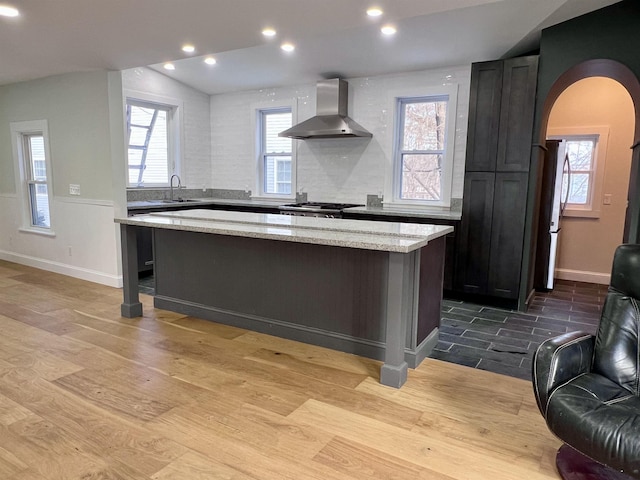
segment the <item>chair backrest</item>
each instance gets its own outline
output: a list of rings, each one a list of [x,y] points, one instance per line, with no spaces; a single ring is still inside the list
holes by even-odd
[[[610,287],[605,302],[596,338],[592,371],[602,375],[617,383],[635,395],[639,395],[640,391],[639,339],[640,319],[640,245],[625,244],[618,247],[615,253],[612,270]]]

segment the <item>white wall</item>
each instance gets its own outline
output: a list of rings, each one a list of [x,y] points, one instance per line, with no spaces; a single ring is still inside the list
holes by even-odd
[[[112,110],[121,107],[122,97],[118,73],[92,72],[61,75],[0,87],[0,233],[0,258],[115,286],[121,285],[117,231],[113,221],[116,211],[122,212],[123,196],[115,192],[123,172],[114,170],[114,164],[119,163],[124,171],[124,151],[114,151],[112,141],[112,128],[116,137],[122,137],[123,121],[112,118]],[[10,137],[10,122],[47,119],[48,125],[52,172],[53,200],[51,204],[52,229],[56,236],[46,236],[20,231],[22,219],[21,209],[24,199],[19,198],[15,184],[14,161]],[[81,185],[81,196],[69,196],[70,183]]]
[[[377,194],[384,190],[386,176],[391,175],[392,137],[394,124],[392,99],[394,95],[408,95],[441,85],[458,84],[458,97],[452,193],[453,198],[462,198],[470,81],[470,65],[425,71],[365,78],[347,79],[349,83],[349,115],[373,134],[371,139],[344,139],[293,141],[297,152],[297,189],[306,191],[310,200],[354,202],[365,203],[367,194]],[[316,108],[315,84],[217,95],[211,96],[211,108],[213,187],[227,189],[254,189],[256,169],[253,140],[255,136],[252,129],[255,106],[273,104],[294,99],[297,105],[297,122],[313,116]]]
[[[194,89],[146,67],[141,67],[122,71],[123,90],[128,91],[135,91],[147,94],[159,95],[179,100],[182,108],[181,115],[183,126],[182,146],[181,175],[182,185],[191,188],[211,187],[211,132],[209,110],[209,95]]]

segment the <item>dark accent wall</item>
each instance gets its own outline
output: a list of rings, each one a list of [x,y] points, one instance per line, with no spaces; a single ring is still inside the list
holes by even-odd
[[[554,90],[566,79],[567,72],[574,71],[574,81],[592,76],[609,76],[621,82],[630,92],[636,108],[636,118],[640,118],[640,90],[638,82],[640,75],[640,56],[638,48],[640,44],[640,3],[636,0],[626,0],[543,30],[541,39],[537,97],[534,124],[534,143],[544,144],[548,114],[552,104],[546,101],[561,93]],[[538,203],[541,152],[534,147],[531,160],[525,236],[525,250],[521,282],[529,288],[521,288],[520,300],[523,305],[532,288],[535,259],[535,240],[537,233],[536,223]],[[640,149],[637,144],[640,139],[640,120],[636,124],[629,197],[630,201],[630,216],[625,227],[625,237],[636,242],[639,233],[640,203],[637,186],[640,181]],[[607,64],[619,63],[618,74],[607,75]]]

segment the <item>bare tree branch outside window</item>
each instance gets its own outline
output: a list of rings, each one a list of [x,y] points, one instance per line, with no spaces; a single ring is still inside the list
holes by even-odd
[[[401,149],[399,153],[401,160],[401,191],[400,195],[402,199],[437,201],[442,199],[442,165],[445,151],[446,113],[448,100],[439,97],[435,99],[414,99],[401,101]]]

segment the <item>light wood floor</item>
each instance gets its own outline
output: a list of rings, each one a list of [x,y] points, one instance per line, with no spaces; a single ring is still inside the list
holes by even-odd
[[[144,296],[145,317],[127,320],[118,315],[122,291],[58,275],[0,261],[0,479],[177,479],[276,480],[402,479],[557,479],[553,460],[560,443],[548,432],[536,407],[529,382],[431,359],[425,360],[400,390],[378,385],[379,362],[153,309],[150,297]]]

